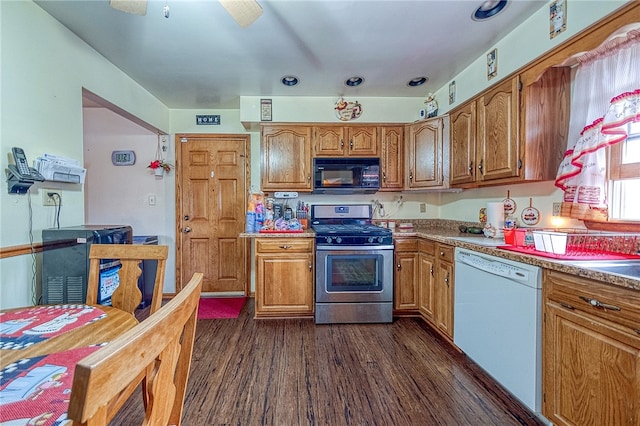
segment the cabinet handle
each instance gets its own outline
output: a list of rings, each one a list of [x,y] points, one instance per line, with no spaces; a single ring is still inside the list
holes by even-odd
[[[353,148],[353,139],[351,139],[350,142],[350,147]]]
[[[570,310],[574,310],[575,308],[573,306],[563,302],[560,302],[560,306],[564,307],[565,308]]]
[[[401,264],[398,262],[396,267],[398,271],[399,270],[401,269]]]
[[[340,144],[341,148],[344,148],[344,142],[341,138]]]
[[[431,276],[434,276],[434,269],[432,265],[430,268],[430,272]]]
[[[468,172],[471,173],[472,173],[473,169],[473,162],[470,162],[468,169]]]
[[[603,309],[607,310],[620,311],[621,309],[620,307],[613,305],[602,303],[596,299],[592,299],[584,296],[579,296],[580,298],[589,304],[594,307]]]
[[[278,247],[282,248],[280,249],[286,249],[284,250],[289,249],[293,247],[290,245],[282,245]]]
[[[312,263],[310,260],[308,266],[309,264],[309,271],[312,271]]]
[[[386,182],[386,173],[383,172],[383,181]]]
[[[308,175],[307,178],[308,181],[312,180],[311,179],[310,175]]]
[[[442,251],[440,251],[440,256],[445,256],[445,253]]]
[[[634,332],[640,335],[640,329],[634,329]]]
[[[478,165],[478,168],[481,174],[482,173],[483,175],[483,158]]]
[[[446,277],[445,275],[444,281],[448,288],[449,286],[449,274],[447,271]]]
[[[409,176],[409,180],[412,181],[413,179],[413,175],[411,170],[410,169]]]

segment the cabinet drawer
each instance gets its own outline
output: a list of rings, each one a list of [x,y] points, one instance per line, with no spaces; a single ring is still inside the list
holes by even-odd
[[[301,239],[292,238],[280,239],[258,239],[256,241],[256,253],[272,253],[295,252],[312,252],[314,240],[309,238]]]
[[[453,263],[454,259],[454,248],[455,247],[441,244],[438,244],[436,250],[436,257],[442,261]]]
[[[629,328],[640,334],[640,292],[614,286],[597,281],[551,270],[545,270],[544,281],[544,290],[546,298],[556,302],[565,308],[584,312],[594,316],[614,322]]]
[[[435,241],[424,239],[420,239],[419,242],[419,249],[420,253],[428,254],[431,255],[435,255],[437,243]]]
[[[398,239],[394,240],[394,247],[396,252],[416,252],[417,254],[418,248],[418,238],[411,238],[409,239]]]

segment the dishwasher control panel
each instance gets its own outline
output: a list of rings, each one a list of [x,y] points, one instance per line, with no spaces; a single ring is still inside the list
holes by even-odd
[[[479,270],[483,271],[518,282],[529,283],[533,286],[539,279],[539,269],[535,267],[488,255],[485,255],[464,250],[456,250],[456,262],[461,262]]]

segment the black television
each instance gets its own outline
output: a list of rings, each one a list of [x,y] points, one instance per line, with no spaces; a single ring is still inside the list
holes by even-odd
[[[39,298],[40,304],[77,303],[85,303],[89,270],[89,252],[91,244],[133,244],[133,231],[131,226],[125,225],[79,225],[70,227],[43,229],[42,234],[43,248],[41,293]]]

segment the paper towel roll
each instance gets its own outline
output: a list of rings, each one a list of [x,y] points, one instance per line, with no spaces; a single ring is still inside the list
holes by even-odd
[[[501,202],[488,202],[487,205],[487,226],[491,225],[490,226],[496,229],[496,233],[495,237],[503,237],[504,218],[505,220],[504,211],[504,204]]]

